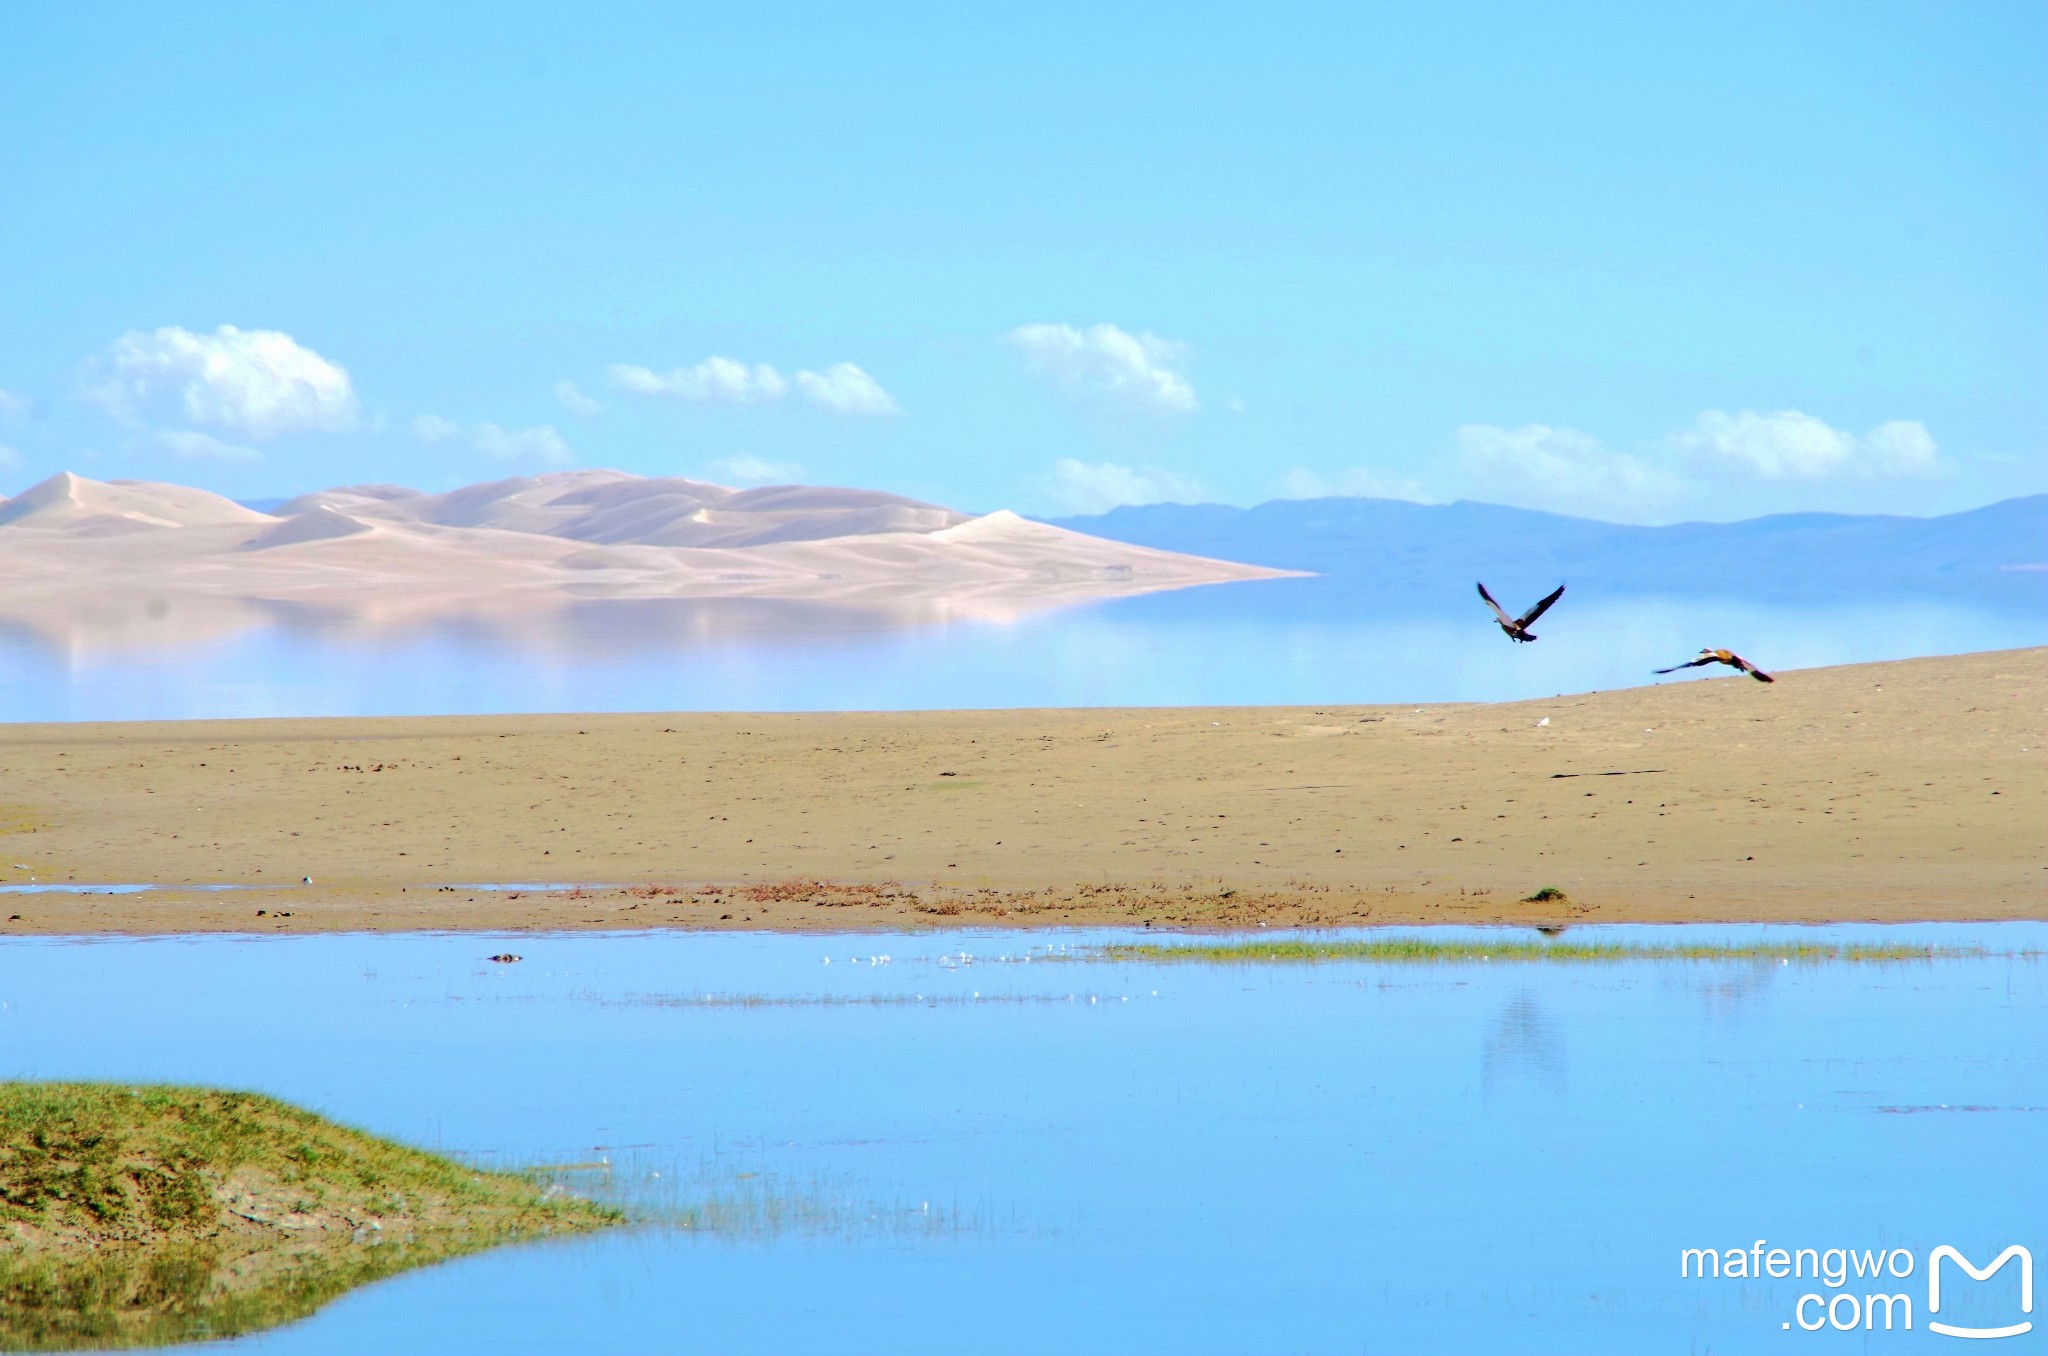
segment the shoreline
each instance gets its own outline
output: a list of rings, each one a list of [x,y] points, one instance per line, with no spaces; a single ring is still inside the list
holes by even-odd
[[[224,903],[220,894],[164,887],[133,895],[33,895],[0,897],[0,937],[480,933],[516,935],[674,931],[842,934],[1130,927],[1191,934],[1297,929],[1465,926],[1536,928],[1601,924],[1690,925],[1987,923],[2048,920],[2048,902],[2024,898],[2032,880],[2002,872],[1938,894],[1896,884],[1855,889],[1834,881],[1776,879],[1741,890],[1657,889],[1599,880],[1558,902],[1492,901],[1420,888],[1357,887],[1257,893],[1187,892],[1120,885],[1067,890],[1005,891],[971,887],[909,887],[884,903],[849,902],[845,895],[865,887],[817,882],[768,882],[772,887],[823,886],[793,897],[735,905],[746,885],[588,884],[570,890],[450,897],[432,886],[377,890],[251,889]]]
[[[0,936],[397,931],[614,931],[641,927],[825,932],[1147,924],[1186,930],[1452,923],[1982,921],[2048,917],[2048,648],[1786,672],[1769,687],[1736,676],[1501,704],[797,714],[680,714],[301,719],[0,726],[0,885],[123,882],[161,887],[126,895],[0,894]],[[446,882],[559,882],[571,888],[492,892],[449,889]]]

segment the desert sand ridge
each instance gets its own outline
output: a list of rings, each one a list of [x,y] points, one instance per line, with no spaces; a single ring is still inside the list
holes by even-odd
[[[315,507],[294,515],[244,541],[240,550],[261,550],[311,541],[332,539],[372,531],[372,527],[362,520],[326,507]]]
[[[503,479],[434,495],[388,485],[341,487],[298,497],[268,515],[198,489],[141,481],[98,482],[63,472],[0,504],[0,616],[44,632],[65,633],[73,617],[119,613],[129,600],[154,615],[228,616],[235,611],[202,600],[365,607],[370,596],[409,615],[543,607],[590,599],[742,597],[894,605],[919,597],[1009,615],[1043,605],[1291,573],[1113,542],[999,512],[979,517],[901,496],[861,489],[797,486],[738,489],[682,478],[649,478],[600,469]]]
[[[591,469],[481,483],[441,494],[428,494],[387,486],[334,489],[298,497],[278,509],[283,516],[323,508],[356,517],[449,527],[487,528],[539,534],[594,543],[678,546],[747,546],[787,540],[812,540],[895,531],[930,532],[970,520],[968,514],[878,491],[834,487],[774,486],[743,490],[685,478],[649,478]]]
[[[270,516],[205,491],[172,484],[130,481],[99,482],[62,471],[11,499],[0,501],[0,526],[35,532],[60,532],[93,537],[112,531],[268,523]]]

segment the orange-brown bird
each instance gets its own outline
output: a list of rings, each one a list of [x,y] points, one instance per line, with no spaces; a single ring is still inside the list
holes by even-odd
[[[1565,593],[1565,586],[1561,585],[1518,617],[1510,617],[1480,582],[1477,586],[1479,595],[1494,610],[1499,626],[1510,639],[1519,643],[1533,642],[1539,637],[1526,629]]]
[[[1773,677],[1739,655],[1725,649],[1702,649],[1698,657],[1678,666],[1656,670],[1656,674],[1668,674],[1687,668],[1698,667],[1713,663],[1720,663],[1745,673],[1758,681],[1767,683],[1774,682]]]

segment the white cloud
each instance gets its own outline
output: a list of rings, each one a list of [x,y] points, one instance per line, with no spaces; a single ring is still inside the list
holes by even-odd
[[[532,461],[547,465],[566,465],[574,460],[573,452],[552,425],[513,430],[491,423],[482,423],[466,429],[452,420],[430,414],[416,417],[411,424],[414,436],[425,442],[436,444],[459,442],[484,455],[503,461]]]
[[[821,371],[799,370],[789,379],[770,364],[751,365],[715,355],[691,367],[678,367],[663,374],[641,366],[618,364],[610,369],[611,384],[618,390],[634,395],[672,397],[696,402],[742,404],[781,402],[794,391],[810,404],[839,414],[880,415],[897,413],[897,403],[867,372],[851,362],[836,363]]]
[[[842,414],[883,415],[897,413],[898,407],[894,399],[864,370],[848,361],[830,365],[823,373],[806,370],[798,372],[795,377],[796,386],[810,403]]]
[[[1714,469],[1741,470],[1767,479],[1812,478],[1829,474],[1854,455],[1854,436],[1834,429],[1817,418],[1792,410],[1763,416],[1747,410],[1736,416],[1712,409],[1700,414],[1693,429],[1673,436],[1674,445],[1698,454],[1703,463]]]
[[[1632,521],[1667,521],[1683,513],[1763,511],[1798,482],[1899,479],[1939,474],[1946,469],[1925,426],[1915,421],[1890,421],[1859,437],[1799,411],[1729,413],[1709,409],[1688,428],[1627,452],[1577,430],[1534,424],[1513,428],[1466,424],[1452,434],[1457,455],[1453,478],[1461,495],[1559,512]]]
[[[691,367],[677,367],[664,374],[634,365],[616,365],[610,370],[613,386],[630,394],[671,397],[693,401],[723,403],[749,403],[778,401],[787,393],[788,383],[771,365],[750,365],[715,355]]]
[[[583,418],[595,417],[603,413],[604,406],[583,392],[575,382],[564,379],[556,383],[554,390],[557,399],[561,405],[573,414]]]
[[[768,461],[755,456],[744,454],[712,462],[709,469],[719,482],[737,485],[792,484],[800,482],[804,474],[803,467],[794,463]]]
[[[1595,437],[1575,430],[1533,424],[1511,429],[1485,425],[1462,425],[1452,434],[1463,476],[1472,497],[1573,514],[1620,517],[1634,521],[1657,516],[1686,492],[1685,482],[1671,469],[1608,447]]]
[[[1869,476],[1928,475],[1941,469],[1934,440],[1923,425],[1915,421],[1893,421],[1881,424],[1862,437],[1832,427],[1818,418],[1792,409],[1768,414],[1711,410],[1701,413],[1692,429],[1673,435],[1671,444],[1707,471],[1746,473],[1767,480],[1816,480],[1840,475]]]
[[[0,388],[0,417],[10,418],[39,417],[45,412],[42,402],[24,394]]]
[[[1196,392],[1181,370],[1189,351],[1184,344],[1148,333],[1135,336],[1111,324],[1098,324],[1084,330],[1065,324],[1035,323],[1015,328],[1003,337],[1022,356],[1028,369],[1074,399],[1105,402],[1165,413],[1192,413],[1200,407]]]
[[[0,443],[0,469],[14,469],[22,465],[22,459],[16,449]]]
[[[1947,469],[1939,460],[1937,446],[1927,428],[1917,421],[1889,421],[1875,427],[1862,439],[1861,446],[1867,462],[1876,474],[1899,475],[1932,474]]]
[[[359,405],[346,370],[278,331],[244,331],[226,324],[209,336],[174,327],[125,333],[89,366],[82,393],[119,417],[142,422],[172,422],[200,426],[259,441],[290,432],[342,430],[354,424]]]
[[[1298,499],[1338,496],[1392,499],[1423,503],[1435,502],[1420,481],[1407,478],[1390,478],[1365,468],[1352,468],[1326,474],[1299,467],[1290,470],[1281,479],[1281,498]]]
[[[152,436],[159,445],[185,459],[235,462],[256,462],[262,460],[261,453],[252,447],[229,443],[202,432],[183,430],[179,431],[160,431]]]
[[[416,417],[411,424],[414,435],[422,441],[433,443],[447,442],[461,436],[462,428],[456,422],[437,415],[428,414]]]
[[[1119,506],[1164,502],[1199,503],[1205,498],[1202,486],[1190,477],[1159,467],[1133,467],[1109,462],[1085,463],[1069,457],[1057,460],[1046,488],[1058,507],[1066,512],[1080,514],[1100,513]]]

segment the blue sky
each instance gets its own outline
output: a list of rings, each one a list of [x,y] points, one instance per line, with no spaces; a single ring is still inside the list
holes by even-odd
[[[179,480],[246,497],[378,479],[432,488],[577,464],[748,482],[774,478],[878,486],[976,510],[1084,511],[1159,497],[1243,502],[1324,492],[1479,498],[1644,522],[1811,508],[1930,512],[2048,487],[2048,10],[2034,3],[1308,7],[464,5],[7,5],[0,19],[0,492],[57,472]]]

